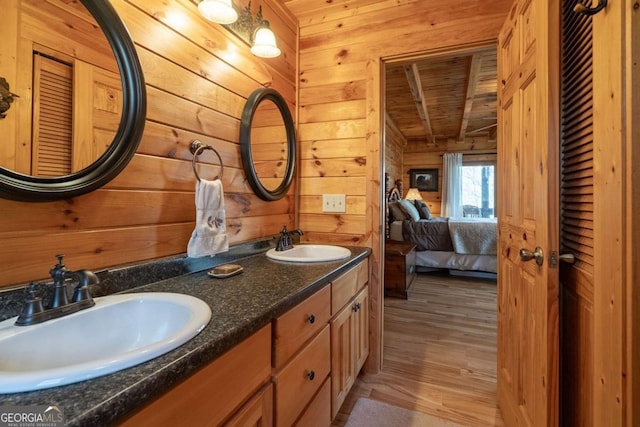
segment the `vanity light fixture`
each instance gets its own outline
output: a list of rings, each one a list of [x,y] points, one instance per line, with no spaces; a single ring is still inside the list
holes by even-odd
[[[421,194],[417,188],[410,188],[407,192],[405,199],[410,200],[423,200]]]
[[[232,0],[201,0],[197,7],[199,11],[207,20],[221,24],[231,24],[237,21],[238,17],[238,14],[232,4]]]
[[[232,0],[191,0],[196,3],[201,14],[207,19],[213,22],[221,24],[236,35],[250,46],[252,53],[256,56],[264,58],[274,58],[280,55],[281,51],[277,46],[275,35],[271,29],[268,21],[263,18],[262,13],[262,6],[260,5],[257,14],[254,15],[251,9],[251,1],[243,8],[236,8]]]

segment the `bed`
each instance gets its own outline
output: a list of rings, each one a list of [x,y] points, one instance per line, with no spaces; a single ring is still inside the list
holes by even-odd
[[[447,269],[461,271],[485,272],[495,274],[497,270],[497,220],[493,218],[450,218],[432,217],[425,203],[421,201],[411,201],[399,199],[401,191],[394,187],[388,190],[387,205],[388,218],[387,237],[392,240],[407,241],[416,245],[416,266],[418,271],[430,271],[434,269]],[[405,210],[411,203],[417,210],[418,216],[410,209]],[[421,205],[422,211],[416,206]]]

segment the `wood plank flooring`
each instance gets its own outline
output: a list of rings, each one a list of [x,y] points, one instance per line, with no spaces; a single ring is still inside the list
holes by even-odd
[[[361,374],[358,378],[334,422],[332,427],[343,427],[358,397],[367,397],[409,409],[430,414],[465,425],[474,426],[503,426],[503,420],[497,407],[496,392],[496,364],[497,332],[496,307],[496,284],[494,280],[450,276],[442,274],[422,273],[417,276],[408,300],[385,298],[383,371],[376,375]]]

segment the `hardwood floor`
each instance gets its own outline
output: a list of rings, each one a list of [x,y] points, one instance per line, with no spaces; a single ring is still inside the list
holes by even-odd
[[[360,375],[332,425],[338,427],[344,426],[357,397],[368,397],[409,409],[430,414],[462,424],[472,426],[503,426],[503,420],[497,407],[496,394],[496,359],[497,337],[496,308],[496,283],[492,280],[424,273],[417,276],[408,300],[385,298],[384,341],[384,367],[382,373],[375,375]]]

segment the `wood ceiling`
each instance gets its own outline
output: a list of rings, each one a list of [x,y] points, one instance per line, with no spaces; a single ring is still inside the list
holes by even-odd
[[[422,142],[428,144],[477,141],[496,141],[497,107],[497,67],[496,48],[486,50],[415,60],[408,62],[386,64],[386,113],[409,142]]]

